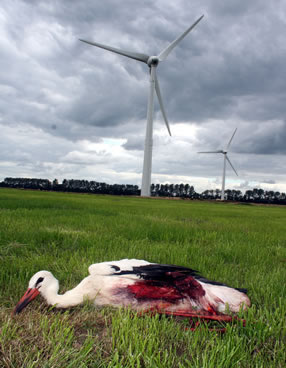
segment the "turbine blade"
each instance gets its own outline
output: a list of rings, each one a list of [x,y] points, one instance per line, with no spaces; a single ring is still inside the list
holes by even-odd
[[[163,50],[158,56],[159,60],[162,61],[166,59],[169,54],[180,41],[196,26],[204,16],[203,14],[197,21],[193,24],[180,36],[176,39]]]
[[[222,150],[218,150],[216,151],[210,151],[196,152],[199,153],[223,153],[223,151]]]
[[[171,136],[171,133],[169,124],[164,107],[162,98],[160,90],[159,83],[156,73],[156,68],[154,73],[155,77],[155,88],[157,95],[159,103],[164,120],[168,131],[170,136]]]
[[[235,134],[237,130],[237,128],[236,128],[227,146],[226,150],[228,150],[229,147]]]
[[[148,55],[144,54],[127,51],[105,45],[98,43],[85,40],[81,39],[78,39],[81,41],[91,45],[94,46],[113,52],[130,58],[146,63],[149,57]]]
[[[227,155],[225,156],[228,162],[237,176],[238,176],[238,174],[234,168],[232,164]]]

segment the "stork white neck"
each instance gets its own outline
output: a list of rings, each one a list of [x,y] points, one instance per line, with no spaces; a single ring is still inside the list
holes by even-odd
[[[56,305],[57,308],[65,308],[75,306],[80,304],[86,299],[94,299],[97,293],[94,287],[94,285],[91,281],[89,276],[84,279],[74,288],[70,290],[63,294],[58,294],[59,286],[59,282],[50,272],[46,271],[41,271],[34,275],[30,282],[29,287],[32,288],[36,286],[35,280],[39,280],[40,277],[44,279],[38,284],[38,289],[40,293],[49,305]]]

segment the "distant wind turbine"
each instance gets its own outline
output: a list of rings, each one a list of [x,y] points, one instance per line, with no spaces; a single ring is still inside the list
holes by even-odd
[[[226,160],[227,160],[233,170],[237,176],[239,176],[238,175],[234,167],[229,159],[227,155],[229,147],[237,130],[237,128],[236,128],[230,140],[227,145],[225,150],[208,151],[202,152],[197,152],[200,153],[221,153],[224,155],[223,164],[222,186],[221,196],[221,200],[224,200],[225,198],[225,183],[226,165]]]
[[[203,17],[203,15],[183,33],[156,56],[150,56],[145,54],[127,51],[97,43],[80,39],[83,42],[130,58],[146,63],[150,70],[150,82],[147,112],[147,123],[145,141],[144,156],[142,180],[141,192],[141,196],[150,196],[151,175],[152,163],[153,131],[153,122],[154,100],[154,91],[155,89],[158,99],[162,114],[167,128],[171,137],[171,133],[168,121],[163,104],[158,80],[156,74],[156,69],[160,61],[164,61],[171,52],[177,45],[200,21]]]

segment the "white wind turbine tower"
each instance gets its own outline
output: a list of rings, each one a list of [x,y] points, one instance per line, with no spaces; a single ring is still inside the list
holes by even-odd
[[[154,91],[155,89],[159,102],[159,103],[164,120],[169,133],[171,136],[170,128],[163,104],[158,80],[156,74],[156,69],[159,63],[160,62],[165,60],[170,53],[177,45],[200,21],[203,17],[203,15],[183,33],[156,56],[150,56],[146,54],[127,51],[97,43],[80,39],[81,41],[100,48],[143,62],[147,64],[150,70],[150,82],[147,112],[147,123],[145,141],[144,156],[142,180],[141,196],[150,196],[151,175],[152,163],[153,131],[153,122],[154,100]]]
[[[228,150],[235,134],[237,130],[237,128],[236,128],[231,138],[226,147],[226,149],[222,150],[211,151],[201,152],[197,152],[200,153],[221,153],[224,155],[223,162],[223,168],[222,183],[221,200],[224,200],[225,198],[224,191],[225,193],[225,183],[226,165],[226,160],[227,160],[233,170],[237,176],[239,176],[238,175],[230,160],[229,159],[228,155],[227,157]]]

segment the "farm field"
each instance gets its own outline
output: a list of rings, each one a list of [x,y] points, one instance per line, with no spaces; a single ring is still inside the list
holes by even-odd
[[[227,203],[106,196],[0,189],[0,359],[0,367],[52,368],[117,367],[183,368],[188,367],[207,368],[230,367],[286,367],[286,207],[260,206]],[[17,316],[11,317],[12,310],[27,288],[30,277],[39,270],[50,270],[60,282],[60,293],[72,288],[88,274],[88,266],[93,263],[123,258],[136,258],[161,263],[182,265],[198,270],[207,278],[225,283],[231,286],[247,288],[252,305],[248,311],[240,312],[240,317],[247,320],[246,328],[239,323],[227,326],[227,332],[222,335],[203,327],[194,332],[185,330],[183,323],[164,317],[137,316],[129,310],[106,308],[99,309],[87,302],[82,306],[63,311],[45,305],[40,296]]]

